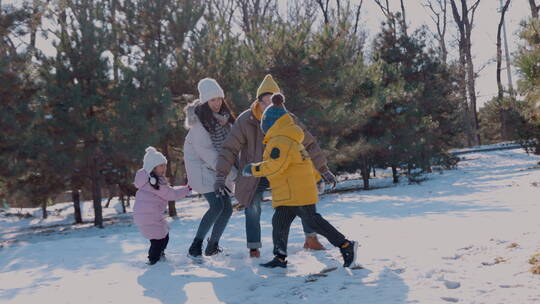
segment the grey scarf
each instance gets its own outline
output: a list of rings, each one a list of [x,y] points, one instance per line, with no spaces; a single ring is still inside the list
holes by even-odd
[[[218,122],[218,124],[213,125],[213,129],[210,133],[210,137],[213,145],[217,152],[221,152],[221,147],[227,136],[230,131],[231,126],[227,119],[229,119],[228,115],[222,115],[217,113],[213,113],[214,116]]]

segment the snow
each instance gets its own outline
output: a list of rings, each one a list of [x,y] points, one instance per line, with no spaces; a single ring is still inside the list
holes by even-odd
[[[2,214],[17,210],[4,210],[0,217],[0,303],[321,303],[536,303],[540,301],[540,276],[530,273],[529,258],[540,251],[539,192],[540,170],[534,168],[540,159],[519,149],[466,154],[456,170],[430,174],[424,183],[408,185],[405,178],[398,186],[392,186],[390,176],[372,181],[381,188],[369,191],[354,191],[324,195],[318,206],[319,212],[349,238],[360,242],[358,263],[365,269],[351,270],[342,268],[340,253],[320,236],[327,249],[324,253],[303,250],[303,233],[298,218],[292,225],[289,242],[289,269],[270,270],[257,266],[271,258],[271,205],[263,204],[262,224],[263,246],[261,259],[250,259],[245,244],[244,212],[234,212],[221,242],[226,254],[206,259],[203,264],[196,264],[185,255],[207,205],[197,197],[176,202],[180,218],[170,220],[171,238],[167,252],[167,260],[152,266],[145,265],[148,243],[131,223],[130,214],[122,215],[116,201],[111,202],[111,208],[105,208],[106,229],[97,229],[88,224],[72,229],[71,204],[59,204],[52,208],[49,219],[7,217]],[[84,202],[82,215],[87,222],[92,220],[91,202]],[[334,266],[338,269],[309,281],[310,275]],[[361,181],[349,180],[341,183],[344,188]],[[31,209],[32,213],[39,217],[40,209]]]

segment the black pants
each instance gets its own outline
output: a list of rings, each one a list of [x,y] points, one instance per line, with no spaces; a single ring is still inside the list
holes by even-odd
[[[274,255],[282,257],[287,257],[287,249],[288,237],[291,224],[297,215],[318,234],[323,235],[334,247],[339,247],[346,242],[345,236],[338,231],[316,211],[316,204],[303,206],[281,206],[276,208],[272,220],[273,231]]]
[[[148,252],[148,258],[150,262],[155,262],[159,260],[162,252],[166,249],[169,239],[169,234],[167,234],[165,238],[161,239],[151,239],[150,242],[151,243],[150,248]]]

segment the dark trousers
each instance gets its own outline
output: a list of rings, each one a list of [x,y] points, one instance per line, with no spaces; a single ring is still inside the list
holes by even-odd
[[[165,238],[161,239],[151,239],[150,242],[151,243],[150,248],[148,252],[148,257],[149,261],[154,262],[158,261],[160,259],[162,252],[166,249],[169,239],[169,234],[167,234]]]
[[[334,247],[339,247],[346,242],[345,236],[338,231],[316,211],[316,204],[303,206],[281,206],[276,208],[272,220],[273,231],[274,255],[282,257],[287,257],[287,249],[288,237],[291,224],[297,215],[318,234],[323,235]]]

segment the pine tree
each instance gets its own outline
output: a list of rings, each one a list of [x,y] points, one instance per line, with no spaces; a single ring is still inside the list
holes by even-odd
[[[54,165],[73,183],[72,187],[76,192],[79,179],[89,182],[94,208],[94,225],[103,228],[101,188],[103,181],[103,171],[106,167],[111,146],[111,104],[111,81],[109,77],[110,68],[105,53],[108,49],[110,33],[109,29],[103,25],[106,3],[102,1],[76,0],[58,4],[57,9],[61,22],[70,21],[63,24],[56,34],[60,41],[56,45],[56,57],[45,59],[42,72],[46,85],[42,107],[50,117],[43,127],[47,132],[47,137],[51,144],[48,153],[55,156]]]
[[[47,215],[46,206],[51,197],[62,191],[63,181],[47,163],[43,153],[48,147],[40,129],[41,122],[47,119],[39,109],[39,84],[35,76],[34,67],[30,60],[35,51],[30,48],[18,52],[12,41],[13,37],[20,37],[26,35],[30,29],[28,25],[32,16],[30,7],[23,6],[22,8],[16,9],[12,7],[2,8],[0,15],[0,83],[3,83],[0,87],[0,110],[2,117],[0,125],[3,131],[0,136],[0,182],[9,194],[9,198],[23,203],[25,207],[42,206],[44,219]]]
[[[540,111],[537,109],[540,102],[540,20],[533,18],[523,24],[520,36],[522,40],[522,44],[519,49],[516,60],[521,78],[518,83],[520,91],[525,95],[525,102],[523,114],[527,122],[522,131],[521,137],[524,139],[524,146],[529,150],[536,154],[540,154]]]
[[[455,77],[450,68],[438,59],[435,51],[425,48],[425,32],[421,29],[410,35],[398,31],[392,26],[385,25],[374,43],[373,58],[374,63],[373,67],[377,88],[370,107],[375,111],[365,129],[367,138],[373,142],[381,149],[378,154],[384,158],[382,162],[393,168],[394,181],[396,181],[397,168],[401,167],[410,172],[415,167],[429,172],[433,157],[452,146],[460,132],[459,126],[459,103],[455,96],[457,91]],[[401,18],[399,14],[390,18]]]
[[[173,99],[173,91],[179,95],[185,94],[187,85],[193,76],[182,73],[182,65],[185,61],[184,43],[188,34],[194,29],[204,10],[204,5],[197,1],[190,0],[176,1],[169,0],[151,1],[125,1],[121,10],[127,22],[123,25],[127,42],[127,49],[134,50],[132,55],[140,60],[133,62],[134,70],[131,76],[139,95],[133,97],[130,102],[139,103],[139,107],[147,107],[142,117],[146,120],[140,127],[149,135],[139,142],[159,147],[169,160],[167,174],[170,182],[174,183],[178,169],[182,164],[176,151],[182,146],[184,130],[182,121],[182,104],[177,104]],[[174,202],[169,202],[169,216],[176,216],[176,210]],[[142,159],[144,149],[135,151],[139,153],[138,160]]]

